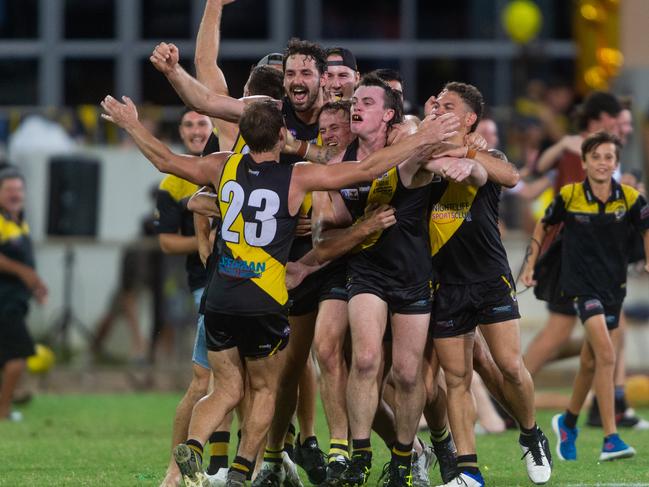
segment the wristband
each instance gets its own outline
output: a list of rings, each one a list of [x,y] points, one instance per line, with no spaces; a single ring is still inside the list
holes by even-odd
[[[477,152],[475,149],[471,148],[467,148],[467,152],[465,156],[466,159],[475,159]]]
[[[306,160],[311,146],[311,144],[307,142],[306,145],[306,149],[303,156],[302,156],[304,160]]]
[[[308,151],[308,146],[309,146],[308,142],[304,141],[301,141],[300,144],[299,148],[297,149],[296,153],[300,158],[304,158],[306,155]]]

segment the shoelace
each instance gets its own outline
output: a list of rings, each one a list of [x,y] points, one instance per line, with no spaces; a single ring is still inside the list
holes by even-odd
[[[535,441],[533,445],[529,446],[527,451],[522,455],[521,460],[525,458],[529,454],[531,455],[535,465],[542,466],[543,464],[543,457],[545,456],[543,452],[539,441]]]

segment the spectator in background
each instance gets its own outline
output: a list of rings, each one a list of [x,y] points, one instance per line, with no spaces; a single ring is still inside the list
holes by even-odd
[[[25,194],[23,176],[14,168],[6,166],[0,170],[0,367],[2,367],[2,383],[0,389],[0,420],[21,420],[20,414],[10,410],[15,388],[26,366],[26,358],[34,354],[34,344],[26,325],[26,318],[29,301],[33,295],[40,303],[46,302],[48,290],[45,284],[35,270],[33,249],[29,234],[29,229],[23,215]]]

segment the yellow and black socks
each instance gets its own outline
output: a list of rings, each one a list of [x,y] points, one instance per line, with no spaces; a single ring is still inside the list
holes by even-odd
[[[220,468],[228,468],[228,446],[230,438],[230,433],[226,431],[214,431],[209,439],[209,447],[210,461],[206,472],[211,475],[215,475]]]
[[[391,461],[393,464],[406,465],[411,466],[412,456],[413,441],[408,444],[402,444],[397,441],[393,445],[391,451]]]
[[[347,439],[338,439],[332,438],[330,441],[330,446],[328,454],[328,462],[336,461],[337,457],[342,456],[346,459],[349,459],[349,443]]]
[[[477,454],[472,454],[470,455],[462,455],[457,457],[457,462],[458,472],[465,472],[474,475],[479,475],[480,471],[478,465]]]
[[[445,444],[451,440],[451,435],[446,425],[442,429],[438,430],[431,430],[430,435],[431,441],[433,445],[438,444]]]
[[[360,456],[366,457],[367,459],[371,460],[372,456],[372,450],[371,443],[369,437],[364,439],[352,439],[352,447],[353,451],[352,455],[353,457]]]
[[[296,429],[293,423],[290,423],[287,433],[285,437],[283,450],[286,451],[290,458],[293,458],[294,448]]]
[[[234,459],[232,464],[230,467],[230,472],[236,472],[242,475],[247,479],[251,475],[254,468],[252,462],[242,457],[237,455]]]
[[[198,441],[193,439],[188,439],[185,443],[192,451],[196,457],[197,463],[200,467],[202,464],[203,452],[203,448],[202,444]]]
[[[267,446],[264,453],[263,461],[266,463],[278,464],[282,465],[282,455],[283,449],[273,449]]]

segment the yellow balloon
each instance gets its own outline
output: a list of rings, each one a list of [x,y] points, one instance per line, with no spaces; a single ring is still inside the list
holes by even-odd
[[[625,393],[627,401],[634,407],[645,407],[649,406],[649,376],[643,375],[635,375],[627,378],[625,386]]]
[[[41,344],[35,344],[35,354],[27,358],[27,368],[31,373],[38,374],[44,373],[51,369],[55,362],[55,353],[48,347]]]
[[[529,0],[514,0],[507,5],[503,11],[502,17],[502,21],[504,28],[514,42],[524,44],[532,40],[540,31],[542,24],[542,14],[538,6],[533,2]]]

